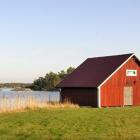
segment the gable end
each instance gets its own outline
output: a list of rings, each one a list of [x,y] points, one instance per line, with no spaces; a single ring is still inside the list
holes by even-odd
[[[128,59],[117,68],[114,72],[101,83],[98,87],[99,88],[109,80],[113,75],[125,65],[132,57],[135,57],[137,61],[139,61],[140,62],[134,54],[132,54]],[[138,62],[138,64],[139,64],[139,63]]]

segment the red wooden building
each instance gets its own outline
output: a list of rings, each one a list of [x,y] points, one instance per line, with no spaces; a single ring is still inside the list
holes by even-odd
[[[133,54],[126,54],[122,55],[119,55],[102,57],[90,58],[88,59],[84,62],[73,72],[62,81],[58,84],[58,86],[61,90],[61,101],[63,102],[68,100],[69,101],[73,103],[78,104],[81,106],[105,107],[118,106],[133,105],[135,106],[140,105],[140,62],[137,57]]]

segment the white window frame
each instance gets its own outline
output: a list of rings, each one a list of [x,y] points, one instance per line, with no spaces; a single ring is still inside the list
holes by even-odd
[[[133,76],[131,77],[136,77],[137,75],[137,70],[135,69],[127,69],[126,72],[126,76],[128,77]]]

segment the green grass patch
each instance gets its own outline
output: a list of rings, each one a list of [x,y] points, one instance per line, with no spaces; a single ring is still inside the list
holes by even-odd
[[[6,113],[0,114],[0,140],[38,140],[140,140],[140,107],[128,107],[124,108],[105,108],[101,109],[87,108],[74,108],[52,109],[46,109],[28,110],[27,112],[11,113]]]

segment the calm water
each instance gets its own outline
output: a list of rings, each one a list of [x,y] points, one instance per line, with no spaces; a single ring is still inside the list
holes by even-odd
[[[58,102],[60,99],[60,94],[59,92],[55,92],[41,91],[10,91],[13,89],[3,88],[5,89],[1,89],[0,92],[0,98],[15,99],[18,97],[21,98],[26,99],[30,97],[32,97],[37,100],[41,102],[46,102],[53,101]]]

